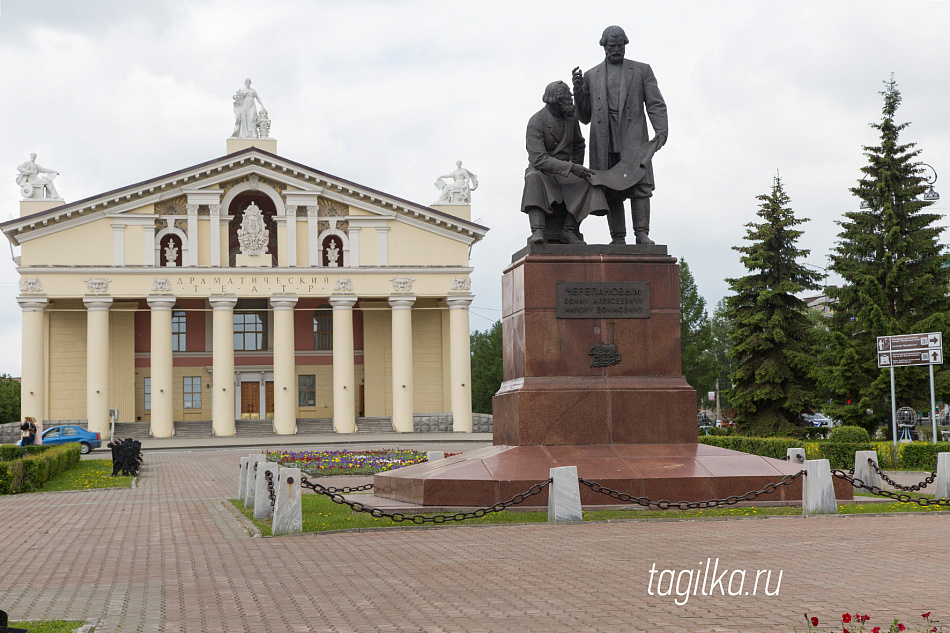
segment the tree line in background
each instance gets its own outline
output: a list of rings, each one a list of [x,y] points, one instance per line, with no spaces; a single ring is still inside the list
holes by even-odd
[[[862,201],[860,210],[845,212],[828,267],[845,281],[841,287],[821,287],[824,276],[804,263],[809,251],[797,247],[806,219],[796,217],[780,176],[776,176],[768,193],[759,196],[758,221],[748,223],[744,244],[735,247],[747,274],[728,281],[731,293],[715,306],[711,319],[686,260],[680,262],[682,373],[697,391],[697,407],[715,407],[706,394],[718,390],[721,408],[741,432],[753,435],[782,435],[799,433],[803,415],[819,411],[846,424],[864,427],[873,435],[881,425],[888,427],[891,405],[889,370],[877,368],[876,337],[923,332],[950,332],[950,256],[938,242],[943,229],[936,225],[941,216],[925,211],[932,201],[921,199],[928,187],[915,143],[900,143],[900,133],[910,124],[894,122],[902,98],[893,77],[884,83],[882,119],[870,125],[880,133],[879,145],[863,147],[867,160],[863,175],[851,192]],[[491,413],[491,398],[502,381],[502,329],[499,321],[488,330],[472,334],[473,411]],[[897,405],[929,411],[929,381],[926,367],[906,367],[895,371]],[[950,401],[950,372],[935,365],[936,398]],[[809,308],[801,296],[819,291],[824,293],[829,314]]]

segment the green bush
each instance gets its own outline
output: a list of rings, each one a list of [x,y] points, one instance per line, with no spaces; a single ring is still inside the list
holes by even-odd
[[[830,441],[840,443],[869,443],[871,439],[867,430],[861,427],[853,426],[841,426],[833,428],[830,435]]]
[[[25,447],[21,447],[14,444],[5,444],[0,446],[0,461],[10,461],[24,457],[22,456],[41,453],[52,448],[52,445],[30,445]]]
[[[69,469],[79,462],[81,453],[81,447],[78,442],[65,445],[53,446],[25,447],[29,449],[35,448],[40,450],[28,450],[28,454],[18,459],[0,462],[0,494],[12,494],[30,492],[40,489],[47,481]]]
[[[832,469],[849,469],[855,467],[855,455],[856,451],[872,450],[872,446],[870,442],[839,442],[829,441],[819,443],[819,454],[821,459],[828,459]],[[859,427],[855,427],[862,431],[867,432]]]
[[[912,470],[935,471],[937,466],[937,454],[941,452],[950,452],[950,443],[946,442],[938,442],[937,444],[921,442],[899,444],[900,456],[900,467]]]
[[[757,455],[781,459],[787,456],[787,448],[800,448],[803,444],[801,439],[782,437],[774,437],[762,438],[734,435],[728,436],[704,436],[699,438],[700,443]]]

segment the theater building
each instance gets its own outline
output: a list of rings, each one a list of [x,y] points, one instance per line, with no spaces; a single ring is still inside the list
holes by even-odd
[[[19,246],[20,304],[23,319],[22,413],[46,424],[86,420],[89,429],[108,435],[112,423],[147,425],[152,437],[168,437],[187,428],[227,436],[253,428],[291,435],[321,422],[338,433],[350,433],[371,418],[400,432],[413,432],[414,419],[426,414],[451,415],[453,431],[472,431],[468,308],[471,304],[469,251],[488,229],[471,221],[469,204],[420,205],[322,172],[278,155],[274,138],[230,138],[225,156],[75,202],[33,197],[21,201],[19,218],[0,225],[12,245]]]

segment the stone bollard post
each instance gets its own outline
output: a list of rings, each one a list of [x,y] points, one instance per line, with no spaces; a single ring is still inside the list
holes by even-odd
[[[249,461],[249,457],[242,457],[240,460],[240,472],[238,492],[237,498],[242,500],[245,498],[247,477],[247,465]]]
[[[935,489],[934,494],[935,498],[950,499],[950,452],[940,452],[937,456],[937,476],[935,482]]]
[[[254,517],[259,520],[265,520],[269,519],[273,516],[274,508],[271,504],[268,487],[267,479],[265,473],[270,472],[276,499],[276,495],[278,478],[278,466],[277,462],[263,461],[258,462],[258,473],[254,495]]]
[[[280,468],[277,486],[277,497],[272,526],[272,534],[275,536],[287,534],[294,534],[302,532],[302,501],[301,474],[299,468]]]
[[[247,474],[245,485],[245,494],[243,499],[246,508],[254,508],[257,474],[257,465],[265,457],[261,454],[253,454],[248,457]]]
[[[550,475],[553,480],[549,487],[549,497],[548,522],[583,521],[578,477],[576,465],[567,467],[550,468]]]
[[[879,466],[877,454],[876,450],[870,450],[868,451],[856,451],[855,456],[855,467],[854,478],[859,479],[864,483],[870,486],[875,486],[882,487],[883,483],[880,476],[868,463],[868,458],[873,459],[874,463]]]
[[[427,457],[427,461],[430,462],[434,461],[438,459],[444,459],[446,454],[442,451],[429,451],[426,453]]]
[[[809,516],[823,514],[837,514],[838,512],[829,460],[824,459],[806,460],[804,467],[806,473],[803,488],[803,516]]]
[[[805,448],[788,448],[787,451],[788,462],[793,465],[804,466],[806,455]]]

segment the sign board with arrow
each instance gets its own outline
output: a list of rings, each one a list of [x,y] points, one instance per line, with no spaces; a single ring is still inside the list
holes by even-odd
[[[877,337],[877,350],[878,366],[882,368],[918,365],[927,365],[942,364],[943,360],[942,349],[942,333],[928,333]]]

